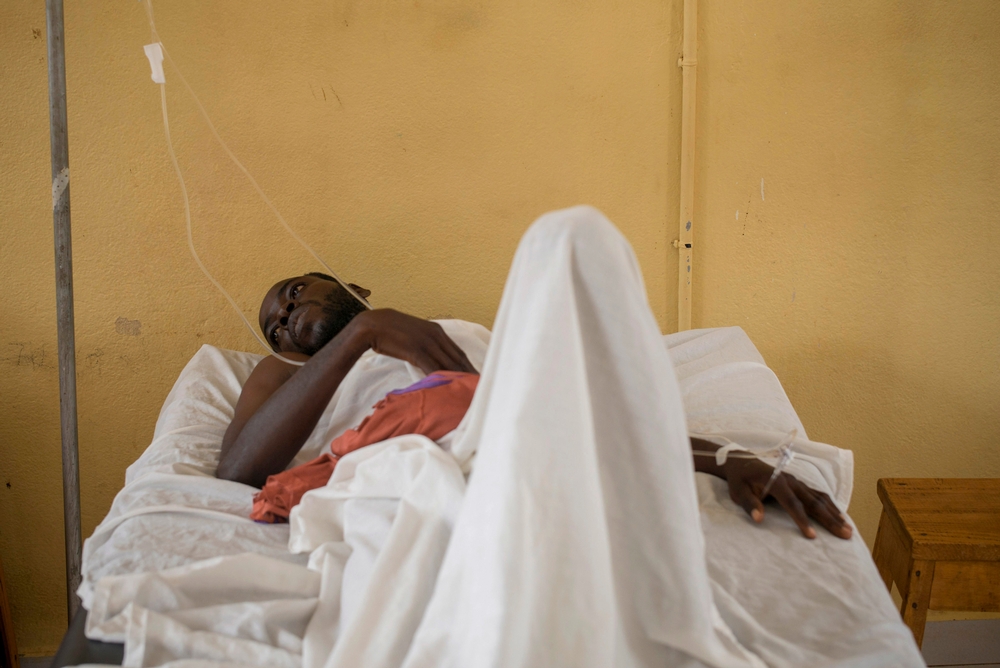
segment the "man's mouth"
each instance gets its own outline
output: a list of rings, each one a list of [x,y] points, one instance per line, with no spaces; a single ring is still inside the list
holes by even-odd
[[[303,313],[309,307],[305,306],[300,306],[291,313],[288,319],[287,330],[292,342],[301,347],[300,339],[304,325]]]

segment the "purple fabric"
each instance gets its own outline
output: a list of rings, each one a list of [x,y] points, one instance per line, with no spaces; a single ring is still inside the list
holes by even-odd
[[[450,378],[443,377],[436,373],[432,373],[419,381],[405,388],[391,391],[389,394],[394,395],[400,395],[416,391],[440,386],[452,383]]]

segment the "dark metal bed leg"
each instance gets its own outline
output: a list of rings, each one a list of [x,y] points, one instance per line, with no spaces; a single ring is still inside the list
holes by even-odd
[[[80,607],[74,616],[57,652],[49,668],[60,668],[88,663],[112,665],[121,665],[124,657],[124,646],[116,643],[107,643],[89,640],[85,637],[84,633],[87,615],[87,611]]]

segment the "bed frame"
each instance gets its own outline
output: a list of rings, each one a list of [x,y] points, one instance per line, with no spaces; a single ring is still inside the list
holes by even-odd
[[[55,656],[49,668],[61,668],[91,663],[96,664],[121,665],[124,657],[124,645],[116,643],[106,643],[87,639],[84,634],[87,615],[87,611],[81,607],[75,614]]]

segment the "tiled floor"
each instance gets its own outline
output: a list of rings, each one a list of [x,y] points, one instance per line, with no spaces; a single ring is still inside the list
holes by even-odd
[[[987,620],[974,620],[931,622],[926,624],[922,653],[929,667],[941,667],[945,666],[959,668],[970,666],[977,668],[1000,668],[1000,618]]]
[[[1000,619],[940,622],[929,622],[926,627],[922,653],[931,668],[1000,668]],[[53,657],[21,657],[20,662],[21,668],[48,668]]]
[[[21,657],[20,659],[20,664],[21,668],[47,668],[54,657]]]

